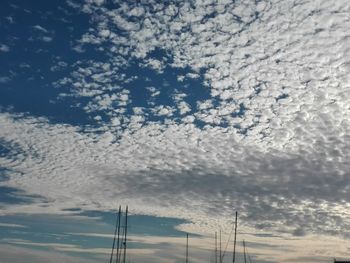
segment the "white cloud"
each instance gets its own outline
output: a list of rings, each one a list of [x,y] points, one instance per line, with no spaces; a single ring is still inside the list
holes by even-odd
[[[283,124],[287,131],[292,127],[286,127],[287,123],[296,122],[284,116],[285,106],[278,98],[284,94],[290,99],[303,93],[302,97],[307,99],[306,93],[312,96],[313,92],[306,85],[313,78],[318,84],[323,83],[320,87],[337,86],[347,74],[340,75],[338,68],[345,56],[338,56],[327,47],[331,44],[326,42],[322,34],[336,24],[341,26],[331,33],[336,38],[332,43],[337,43],[346,36],[346,22],[341,12],[336,15],[331,10],[345,10],[347,5],[327,6],[325,1],[308,2],[295,5],[290,1],[281,2],[270,6],[269,2],[254,3],[228,2],[208,3],[197,0],[195,9],[188,4],[178,6],[172,5],[162,8],[153,8],[152,13],[139,6],[140,15],[147,17],[142,21],[144,27],[126,22],[135,7],[124,6],[113,12],[106,13],[99,9],[94,10],[102,17],[109,18],[128,33],[127,44],[133,48],[128,49],[136,58],[143,58],[157,47],[172,52],[174,60],[173,66],[184,68],[188,66],[195,70],[204,69],[204,75],[212,90],[212,96],[222,100],[221,107],[223,111],[229,111],[231,106],[224,101],[235,100],[237,105],[241,104],[245,105],[247,118],[238,119],[233,116],[213,116],[219,111],[209,111],[206,118],[217,124],[226,122],[233,123],[250,130],[250,134],[255,134],[257,142],[262,137],[258,134],[262,134],[273,143],[275,136],[272,132],[267,134],[263,132],[273,119]],[[342,45],[336,44],[338,53],[346,52]],[[325,78],[331,72],[338,72],[335,78]],[[317,15],[307,16],[314,9],[320,10]],[[212,17],[204,18],[208,12],[218,13]],[[317,106],[313,103],[311,111],[318,112]],[[177,33],[184,28],[188,28],[192,31]],[[293,111],[293,103],[288,103],[289,111]],[[115,36],[114,41],[121,42],[122,38]],[[186,76],[198,77],[198,74],[190,73]],[[302,27],[298,25],[301,19],[305,22]],[[168,19],[176,14],[180,14],[175,19]],[[324,27],[321,32],[317,29],[320,25]],[[275,24],[276,16],[280,21]],[[305,52],[299,52],[302,46]],[[306,103],[304,99],[298,105]],[[310,51],[317,51],[314,55]],[[334,66],[328,62],[335,62]],[[298,109],[297,104],[294,109]]]
[[[186,77],[182,75],[178,75],[177,78],[178,83],[179,82],[183,82],[185,78]]]
[[[159,60],[155,59],[148,59],[146,63],[146,67],[147,66],[155,70],[159,73],[162,73],[165,66],[163,62]]]
[[[151,91],[151,97],[155,97],[160,95],[160,90],[156,90],[158,89],[152,86],[148,87],[146,87],[146,91],[147,89],[150,93]]]
[[[6,76],[0,76],[0,83],[6,83],[12,80],[11,79],[11,78]]]
[[[169,106],[159,105],[161,106],[158,106],[152,109],[153,113],[158,116],[166,116],[170,117],[174,115],[173,114],[175,110],[175,109]]]
[[[13,24],[14,22],[14,20],[12,16],[8,16],[4,18],[6,18],[6,20],[10,23],[8,24]]]
[[[252,144],[257,156],[270,155],[270,160],[253,162],[246,172],[242,168],[236,177],[243,181],[245,173],[253,175],[249,170],[264,174],[269,178],[270,170],[259,172],[258,167],[276,165],[283,171],[288,170],[287,179],[277,174],[271,175],[278,182],[282,180],[292,181],[292,174],[300,164],[303,174],[314,174],[313,167],[322,161],[338,160],[330,164],[334,178],[346,172],[346,164],[342,160],[348,153],[342,145],[349,131],[349,117],[347,87],[346,48],[340,41],[347,35],[346,22],[342,13],[332,13],[334,17],[330,23],[329,15],[332,10],[346,10],[348,5],[328,5],[323,1],[302,3],[298,6],[288,1],[272,5],[249,3],[207,3],[198,1],[194,10],[188,3],[181,6],[170,5],[166,8],[154,8],[155,14],[150,15],[146,9],[140,8],[138,12],[126,5],[112,12],[94,5],[88,7],[98,15],[126,30],[127,38],[113,35],[111,43],[128,43],[132,57],[143,58],[157,47],[168,50],[174,58],[173,67],[189,67],[196,71],[203,68],[205,80],[211,89],[212,99],[197,102],[198,111],[183,119],[183,124],[165,126],[154,132],[160,135],[154,145],[162,144],[162,133],[174,129],[185,138],[209,136],[205,139],[194,140],[194,145],[212,145],[211,141],[217,141],[216,136],[223,136],[230,144],[213,152],[220,157],[222,152],[234,159],[238,156],[227,154],[229,145],[234,149],[244,149],[245,154],[239,157],[248,159],[251,155],[243,144]],[[118,126],[126,120],[131,120],[133,132],[138,126],[140,138],[147,138],[150,126],[142,113],[131,116],[123,116],[126,110],[118,109],[119,113],[115,114],[113,95],[108,95],[104,91],[113,91],[117,99],[116,105],[125,106],[131,102],[131,96],[120,87],[109,85],[116,76],[123,82],[127,78],[117,74],[119,68],[113,58],[107,66],[101,62],[76,62],[77,70],[63,83],[72,82],[77,96],[92,96],[92,101],[84,108],[89,112],[104,110],[111,113],[110,121],[113,127]],[[210,167],[202,166],[214,174],[226,174],[221,169],[235,170],[242,165],[229,159],[225,165],[216,157]],[[82,43],[100,44],[105,34],[99,35],[102,31],[92,29],[82,37]],[[159,116],[174,117],[175,108],[166,105],[155,105],[150,110]],[[133,16],[145,16],[144,27],[127,21],[131,11]],[[203,131],[190,125],[195,117],[207,123]],[[181,114],[187,114],[190,109],[187,103],[178,99],[178,105]],[[331,33],[335,49],[328,48],[330,44],[323,36],[325,31]],[[281,167],[276,160],[284,157],[291,168]],[[160,94],[161,89],[153,87],[148,89],[154,97]],[[174,157],[169,158],[163,168],[178,162]],[[310,18],[307,12],[317,8],[321,11]],[[190,171],[196,166],[186,164],[184,169]],[[311,158],[312,162],[294,157],[301,155],[306,159]],[[204,156],[200,164],[210,164]],[[86,83],[86,77],[90,77],[95,81]],[[313,175],[313,183],[317,182],[319,176]],[[184,27],[192,31],[179,33]],[[204,17],[211,11],[215,17]],[[190,164],[198,161],[187,157]],[[321,24],[325,28],[321,31],[316,30]],[[327,203],[330,196],[323,196]],[[297,26],[304,20],[305,26]],[[339,25],[333,30],[329,29],[335,25]],[[129,65],[124,61],[121,66]],[[115,59],[122,59],[118,54]],[[184,152],[193,150],[185,148]],[[143,141],[134,144],[142,145]],[[218,105],[214,106],[214,99]]]
[[[182,115],[183,115],[191,111],[191,109],[189,105],[190,104],[185,103],[187,102],[182,101],[181,102],[180,101],[178,105],[181,116]]]
[[[54,39],[53,38],[48,36],[44,36],[40,38],[42,41],[46,42],[50,42]]]
[[[0,44],[0,50],[1,52],[5,52],[6,53],[10,51],[10,50],[9,46],[8,46],[4,44]]]
[[[196,79],[200,77],[200,75],[195,73],[188,73],[187,72],[186,77],[194,79]]]
[[[21,154],[13,158],[9,155],[1,159],[1,166],[14,171],[6,185],[23,189],[30,193],[43,195],[49,202],[51,207],[42,207],[39,199],[34,204],[7,207],[3,212],[59,213],[62,208],[79,207],[83,209],[113,209],[116,198],[122,203],[128,203],[135,212],[187,218],[194,221],[201,231],[213,231],[216,227],[218,218],[231,218],[234,209],[239,210],[245,223],[253,227],[288,233],[292,233],[299,229],[329,233],[343,233],[342,229],[349,227],[347,216],[348,206],[342,200],[347,200],[347,190],[348,186],[345,175],[348,169],[347,157],[348,151],[346,136],[338,135],[334,138],[334,131],[323,130],[325,136],[323,141],[317,140],[311,145],[305,145],[298,149],[279,150],[275,148],[256,145],[255,141],[235,133],[234,129],[210,128],[198,129],[192,124],[170,125],[146,124],[130,133],[126,131],[117,143],[114,135],[108,132],[103,135],[81,134],[71,127],[64,125],[51,125],[35,119],[13,119],[10,115],[1,114],[1,137],[17,144]],[[306,221],[298,215],[307,215],[310,220]],[[230,221],[221,221],[223,226]],[[310,134],[312,139],[319,136]],[[332,215],[325,216],[331,211]],[[338,137],[339,143],[334,140]]]
[[[39,25],[35,25],[34,27],[33,25],[33,28],[43,33],[49,33],[49,31],[43,27]]]

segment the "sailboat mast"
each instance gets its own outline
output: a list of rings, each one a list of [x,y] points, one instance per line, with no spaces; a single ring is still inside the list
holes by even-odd
[[[118,252],[119,253],[117,258],[116,263],[120,263],[122,259],[123,250],[124,242],[124,235],[125,227],[121,225],[120,226],[120,240]],[[123,211],[121,214],[121,220],[122,222],[123,215]]]
[[[120,217],[119,219],[120,211],[121,207],[119,207],[119,211],[118,213],[117,220],[115,228],[114,236],[113,241],[111,254],[110,259],[110,263],[112,263],[114,251],[116,238],[118,228]],[[118,233],[118,237],[119,239],[119,235]]]
[[[187,232],[186,237],[186,263],[188,263],[188,236],[189,236]]]
[[[217,263],[218,252],[217,245],[217,232],[215,232],[215,263]]]
[[[233,255],[233,261],[231,262],[235,263],[236,247],[236,243],[237,229],[237,225],[238,213],[236,210],[235,217],[235,227],[234,240]]]
[[[121,210],[121,206],[119,207],[118,218],[117,235],[117,246],[116,259],[116,263],[119,263],[120,255],[120,233],[121,219],[121,215],[122,211]]]
[[[126,261],[126,254],[127,238],[127,232],[128,216],[128,206],[126,206],[125,219],[125,223],[124,238],[124,248],[123,263],[127,262]]]
[[[222,249],[221,244],[222,246],[221,235],[221,230],[220,228],[219,237],[219,262],[222,263]]]
[[[247,263],[246,258],[246,254],[245,241],[243,240],[244,256],[244,263]]]

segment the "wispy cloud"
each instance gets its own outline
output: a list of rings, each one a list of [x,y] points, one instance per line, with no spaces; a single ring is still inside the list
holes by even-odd
[[[0,227],[13,228],[25,228],[28,226],[16,224],[6,223],[0,223]]]
[[[8,46],[4,44],[0,44],[0,50],[1,52],[5,52],[5,53],[10,51],[10,50],[9,46]]]
[[[49,33],[49,31],[43,27],[39,25],[37,25],[33,26],[34,29],[43,33]]]

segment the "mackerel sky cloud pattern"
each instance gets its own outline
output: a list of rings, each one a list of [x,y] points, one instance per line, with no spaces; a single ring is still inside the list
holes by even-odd
[[[59,23],[66,23],[70,39],[61,40],[60,30],[38,21],[27,27],[31,34],[31,43],[38,43],[40,52],[52,58],[49,65],[22,61],[14,68],[0,74],[0,85],[6,94],[16,93],[15,80],[33,71],[38,78],[42,75],[46,104],[21,109],[15,102],[0,101],[0,146],[1,186],[20,190],[31,202],[4,205],[2,213],[65,213],[71,208],[107,211],[115,208],[115,201],[129,205],[135,213],[184,218],[193,222],[188,228],[202,233],[215,231],[218,221],[227,226],[231,223],[235,210],[239,211],[243,226],[258,232],[263,231],[294,237],[317,235],[350,238],[345,230],[350,228],[349,206],[350,174],[350,32],[350,2],[343,0],[254,1],[210,0],[184,1],[138,1],[68,0],[59,7],[62,13]],[[14,36],[0,41],[0,59],[15,53],[18,41]],[[2,20],[2,27],[10,28],[17,20],[9,13],[6,22]],[[27,78],[29,92],[16,94],[25,101],[25,93],[31,94],[31,82]],[[60,40],[66,55],[56,48]],[[79,16],[81,25],[71,23]],[[62,116],[53,109],[62,109]]]

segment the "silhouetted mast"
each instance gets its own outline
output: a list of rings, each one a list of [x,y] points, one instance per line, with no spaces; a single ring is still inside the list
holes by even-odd
[[[238,213],[236,210],[235,217],[235,227],[234,240],[233,255],[233,261],[231,262],[235,263],[236,246],[236,241],[237,229],[237,225]]]
[[[121,219],[122,210],[121,212],[121,205],[119,208],[118,218],[117,235],[117,246],[116,259],[116,263],[119,263],[120,261],[120,235]]]
[[[124,242],[124,237],[125,227],[121,225],[120,226],[120,241],[118,254],[119,253],[117,257],[116,263],[120,263],[122,259],[123,250]],[[123,216],[124,215],[121,215],[121,221]]]
[[[126,261],[126,254],[127,238],[127,231],[128,215],[128,206],[126,206],[125,219],[125,223],[124,238],[124,248],[123,263],[127,262]]]
[[[189,236],[187,232],[186,237],[186,263],[188,263],[188,236]]]
[[[116,238],[117,233],[118,229],[118,227],[120,224],[120,220],[121,206],[119,206],[119,210],[117,218],[115,230],[114,235],[113,241],[111,254],[110,259],[110,263],[112,263],[114,251]],[[117,245],[117,250],[119,246],[119,242]],[[118,234],[118,240],[119,238],[119,232]],[[118,251],[117,254],[118,256]]]
[[[215,232],[215,263],[217,263],[218,252],[217,247],[217,232]]]
[[[220,228],[219,235],[219,262],[221,263],[222,261],[222,253],[221,242],[222,244],[221,239],[221,230]]]

